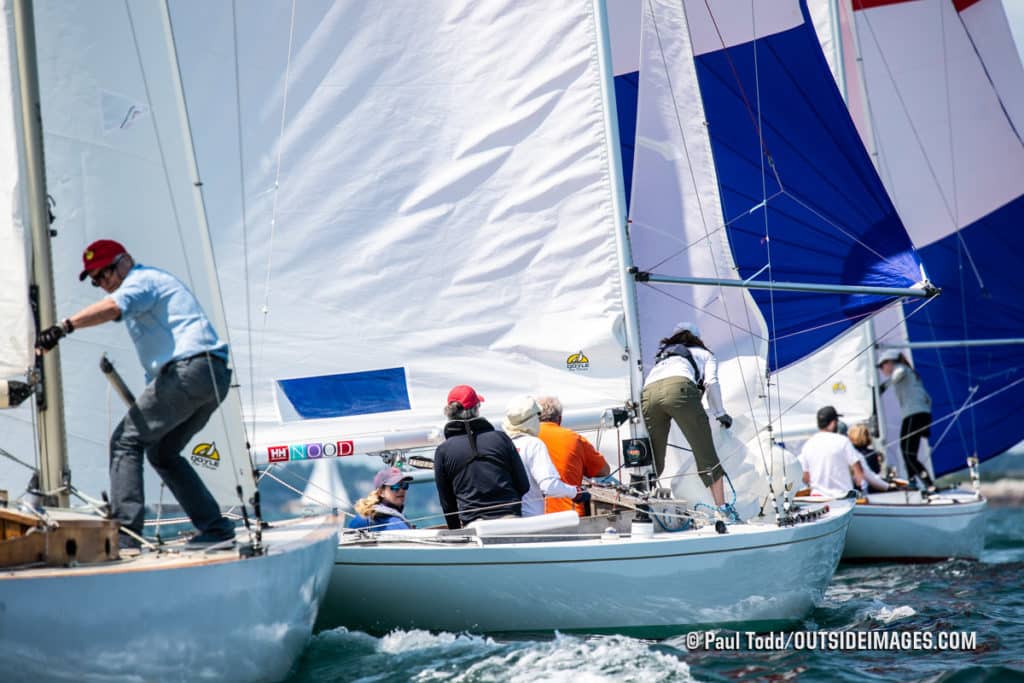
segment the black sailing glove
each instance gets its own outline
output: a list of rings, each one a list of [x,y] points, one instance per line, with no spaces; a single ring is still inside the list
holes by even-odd
[[[725,429],[731,428],[733,421],[730,415],[726,414],[721,415],[716,418]]]
[[[39,333],[36,343],[36,347],[48,351],[56,347],[60,339],[67,335],[64,330],[60,325],[54,325]]]

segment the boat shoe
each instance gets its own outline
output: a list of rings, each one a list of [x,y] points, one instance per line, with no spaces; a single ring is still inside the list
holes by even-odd
[[[219,530],[211,530],[195,534],[186,542],[185,547],[186,550],[231,548],[235,543],[235,534],[233,530],[226,532]]]

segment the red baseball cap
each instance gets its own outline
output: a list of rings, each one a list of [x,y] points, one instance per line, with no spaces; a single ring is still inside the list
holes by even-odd
[[[379,488],[386,485],[393,485],[405,481],[412,482],[414,478],[396,467],[389,467],[377,472],[373,482],[374,488]]]
[[[471,386],[465,385],[457,385],[449,393],[447,399],[447,403],[457,402],[461,404],[464,409],[470,409],[484,402],[484,397],[479,395]]]
[[[88,276],[89,272],[103,268],[111,264],[118,256],[127,252],[124,246],[118,242],[111,240],[97,240],[90,244],[83,252],[83,269],[79,276],[81,282]]]

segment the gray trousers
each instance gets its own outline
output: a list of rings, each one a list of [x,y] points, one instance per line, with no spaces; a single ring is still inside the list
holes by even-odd
[[[705,486],[709,486],[722,477],[724,473],[714,447],[709,420],[701,402],[702,393],[697,385],[689,379],[681,377],[669,377],[645,386],[642,393],[642,412],[652,444],[656,473],[660,476],[663,471],[671,421],[675,420],[691,448],[697,464],[699,475]]]
[[[204,427],[227,393],[231,374],[224,360],[207,354],[167,363],[136,400],[112,434],[110,445],[111,502],[113,516],[125,527],[141,535],[144,518],[143,453],[199,531],[229,531],[234,525],[221,514],[218,504],[194,469],[180,453],[194,435]]]

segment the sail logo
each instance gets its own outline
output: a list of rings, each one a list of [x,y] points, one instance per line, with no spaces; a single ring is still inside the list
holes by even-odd
[[[588,371],[590,362],[588,357],[581,350],[576,353],[569,355],[566,360],[566,367],[571,372],[584,372]]]
[[[355,455],[354,442],[349,440],[339,441],[319,442],[272,446],[267,448],[268,462],[272,463],[331,457],[339,457]]]
[[[193,465],[199,466],[209,469],[218,469],[221,460],[220,455],[214,442],[210,443],[200,443],[196,445],[192,451],[190,459]]]
[[[833,383],[831,389],[833,394],[846,394],[847,388],[844,382],[840,380]]]

